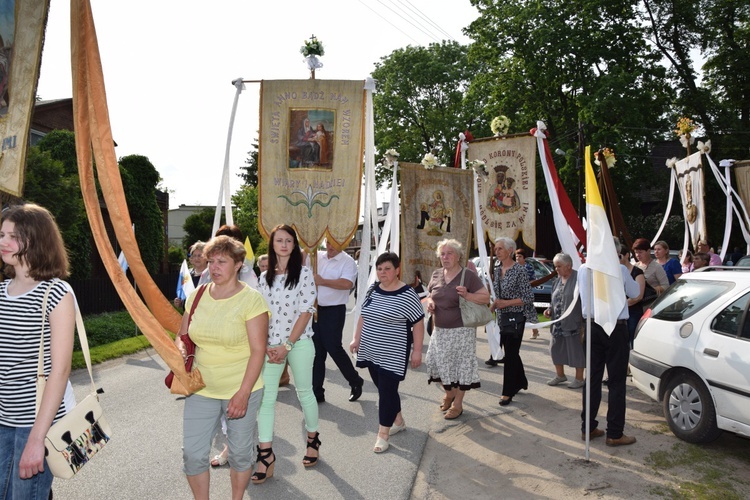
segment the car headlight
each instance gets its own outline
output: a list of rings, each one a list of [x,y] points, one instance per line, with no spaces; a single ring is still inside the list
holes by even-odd
[[[682,338],[687,338],[692,334],[693,330],[693,326],[691,322],[685,322],[680,328],[679,333]]]

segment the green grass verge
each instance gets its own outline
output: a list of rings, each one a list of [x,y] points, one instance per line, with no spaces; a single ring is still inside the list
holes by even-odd
[[[152,346],[143,335],[138,335],[133,337],[116,341],[111,343],[90,348],[90,352],[92,364],[97,364],[108,360],[117,358],[143,350]],[[87,367],[86,366],[82,351],[78,350],[73,352],[72,365],[72,369],[78,369]]]
[[[152,346],[142,334],[135,335],[136,326],[127,310],[117,312],[87,316],[84,320],[91,357],[92,364],[97,364],[108,360],[117,358],[143,350]],[[72,369],[78,369],[87,367],[76,335],[74,345],[74,351],[72,361]]]
[[[739,500],[743,497],[737,491],[731,480],[738,480],[737,471],[738,467],[743,468],[750,464],[750,457],[745,453],[738,454],[733,447],[720,444],[696,445],[683,442],[678,442],[673,445],[671,450],[652,452],[644,461],[656,471],[663,471],[671,469],[689,470],[690,479],[679,482],[675,489],[664,488],[658,494],[666,498],[689,498],[705,500],[713,499],[730,500]]]

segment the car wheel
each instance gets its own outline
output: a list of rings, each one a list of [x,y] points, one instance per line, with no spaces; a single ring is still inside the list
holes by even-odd
[[[682,373],[671,378],[668,383],[664,394],[663,407],[665,417],[671,430],[678,438],[691,443],[706,443],[716,439],[723,433],[717,426],[715,408],[710,393],[700,378],[692,373]]]

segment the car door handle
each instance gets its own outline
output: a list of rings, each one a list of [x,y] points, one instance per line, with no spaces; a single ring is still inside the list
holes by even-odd
[[[713,357],[718,358],[720,352],[714,349],[705,348],[703,352],[705,353],[703,354]]]

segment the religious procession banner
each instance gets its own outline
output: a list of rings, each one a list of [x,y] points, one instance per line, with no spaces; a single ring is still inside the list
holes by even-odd
[[[523,240],[531,249],[536,247],[535,221],[536,207],[535,166],[536,154],[536,139],[530,135],[522,136],[494,137],[472,141],[468,150],[468,161],[481,160],[486,163],[486,175],[478,175],[478,191],[480,199],[480,215],[484,230],[489,234],[490,242],[503,235],[516,241],[519,232],[523,232]]]
[[[415,271],[419,271],[424,282],[428,282],[433,271],[441,266],[440,260],[436,255],[437,243],[445,239],[455,239],[463,245],[465,266],[471,241],[473,198],[473,171],[444,167],[438,167],[428,170],[422,164],[408,163],[400,163],[402,196],[401,219],[402,234],[401,257],[402,279],[408,283],[413,282]]]
[[[737,185],[737,192],[745,207],[750,209],[750,160],[739,161],[733,163],[733,168]],[[750,226],[750,219],[746,223]]]
[[[704,201],[703,175],[700,151],[676,162],[675,166],[680,194],[683,204],[683,213],[688,227],[694,249],[698,240],[708,239],[705,214]]]
[[[0,161],[0,190],[21,197],[23,190],[25,165],[29,131],[39,72],[43,36],[49,4],[47,0],[16,0],[0,2],[0,141],[1,146]]]
[[[261,109],[259,155],[259,229],[267,239],[274,226],[284,223],[295,227],[301,246],[312,250],[326,237],[327,244],[339,249],[344,249],[358,228],[363,158],[364,106],[365,99],[364,81],[311,80],[263,81],[261,85]]]

